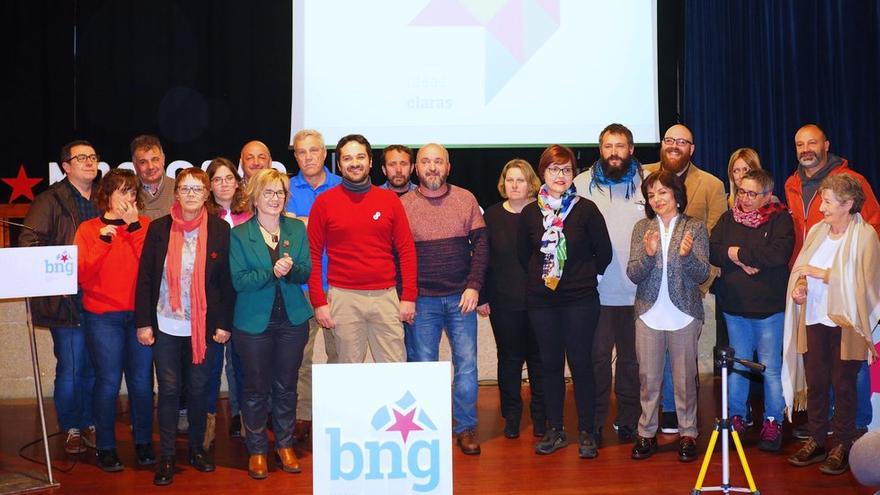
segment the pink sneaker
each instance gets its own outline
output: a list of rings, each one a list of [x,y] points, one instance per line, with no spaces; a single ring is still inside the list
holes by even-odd
[[[760,450],[770,452],[777,452],[781,449],[782,439],[782,427],[774,418],[769,418],[764,421],[760,436],[760,440],[758,446]]]

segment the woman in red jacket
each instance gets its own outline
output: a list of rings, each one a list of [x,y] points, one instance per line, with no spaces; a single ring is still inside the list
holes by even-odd
[[[104,214],[80,225],[74,238],[79,252],[78,275],[83,297],[86,344],[95,367],[94,409],[96,432],[97,464],[103,471],[113,472],[122,470],[123,466],[116,452],[115,425],[117,397],[124,370],[131,405],[131,420],[138,466],[156,463],[151,441],[153,415],[152,394],[152,353],[150,348],[138,343],[134,317],[135,288],[139,263],[149,218],[138,214],[143,205],[138,196],[140,182],[131,170],[113,169],[105,176],[98,187],[95,199],[98,208]]]

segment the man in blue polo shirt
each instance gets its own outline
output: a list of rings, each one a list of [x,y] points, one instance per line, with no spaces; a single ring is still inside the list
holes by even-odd
[[[342,182],[342,178],[334,174],[324,165],[327,155],[323,137],[318,131],[305,129],[295,133],[293,140],[294,156],[300,172],[291,178],[290,183],[291,197],[287,205],[287,211],[306,221],[316,198],[321,194]],[[298,396],[294,437],[297,442],[304,442],[311,432],[312,407],[312,364],[316,337],[320,327],[313,317],[309,322],[309,336],[304,352],[303,361],[300,369],[297,390]],[[329,332],[323,332],[327,362],[336,362],[337,353]],[[322,272],[322,281],[325,292],[327,288],[327,256],[325,251],[323,255]],[[308,288],[304,283],[303,288],[308,298]]]

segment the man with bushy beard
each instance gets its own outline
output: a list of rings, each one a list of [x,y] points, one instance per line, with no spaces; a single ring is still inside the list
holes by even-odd
[[[794,222],[795,246],[789,265],[793,264],[802,247],[806,235],[813,226],[823,220],[824,216],[820,210],[821,198],[816,196],[819,185],[823,179],[830,175],[846,173],[858,180],[866,197],[860,213],[864,220],[871,225],[880,233],[880,207],[870,185],[863,176],[849,167],[848,160],[828,152],[831,144],[822,128],[815,124],[806,124],[796,132],[795,142],[798,166],[794,173],[786,180],[784,188],[786,201]],[[870,379],[867,361],[859,371],[857,378],[857,394],[856,429],[861,433],[865,432],[872,419]],[[793,435],[797,438],[807,438],[808,434],[804,427],[793,429]]]
[[[660,154],[660,162],[650,164],[645,166],[646,175],[661,168],[675,173],[683,179],[686,190],[687,204],[684,214],[703,221],[710,233],[721,216],[727,209],[727,201],[722,181],[713,175],[700,169],[691,161],[695,148],[693,134],[687,127],[681,124],[675,124],[667,130],[661,143]],[[678,423],[674,401],[671,370],[667,359],[662,388],[662,409],[660,426],[662,433],[673,434],[678,432]],[[700,285],[704,296],[720,272],[717,267],[712,266],[709,277]],[[714,311],[706,311],[713,303],[704,299],[705,322],[709,320]]]
[[[599,135],[599,159],[587,170],[574,179],[578,194],[593,201],[605,218],[612,247],[612,260],[598,284],[601,309],[593,345],[593,361],[595,384],[595,440],[601,443],[601,433],[608,411],[612,379],[611,366],[612,349],[617,348],[615,391],[618,407],[614,427],[621,442],[633,440],[641,410],[639,391],[639,371],[635,348],[635,322],[634,303],[636,287],[626,275],[626,268],[630,255],[630,242],[633,226],[645,216],[644,210],[645,200],[641,192],[642,166],[634,156],[633,134],[626,126],[615,123],[607,126]]]

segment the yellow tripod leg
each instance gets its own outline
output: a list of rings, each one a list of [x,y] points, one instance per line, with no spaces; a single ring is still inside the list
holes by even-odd
[[[746,457],[737,432],[731,428],[731,432],[735,446],[749,486],[749,488],[753,493],[758,492],[752,476]]]
[[[716,427],[712,432],[703,461],[698,476],[694,489],[694,493],[699,493],[702,487],[711,459],[718,436],[719,431]]]

